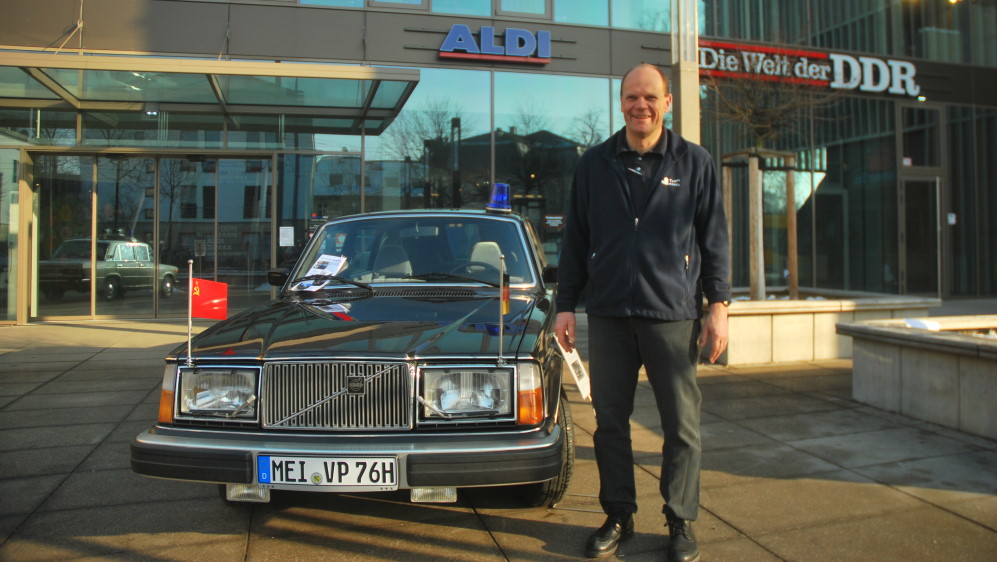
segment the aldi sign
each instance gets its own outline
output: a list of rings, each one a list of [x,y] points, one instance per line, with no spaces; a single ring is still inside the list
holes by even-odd
[[[525,29],[508,28],[501,32],[490,26],[481,26],[479,33],[480,39],[476,39],[469,26],[462,24],[455,24],[451,28],[439,49],[439,58],[473,60],[493,62],[508,62],[543,65],[551,63],[551,32],[542,30],[533,33]]]
[[[916,81],[916,68],[913,63],[906,61],[833,53],[701,40],[699,52],[700,75],[727,78],[737,78],[795,83],[835,89],[856,90],[864,92],[879,92],[916,97],[920,94],[920,87]]]

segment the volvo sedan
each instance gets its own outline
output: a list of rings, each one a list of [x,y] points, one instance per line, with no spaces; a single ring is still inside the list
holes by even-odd
[[[133,470],[147,476],[218,484],[227,501],[268,501],[272,490],[336,492],[408,490],[411,501],[455,502],[459,488],[510,486],[526,506],[552,505],[563,497],[573,469],[574,443],[570,411],[562,390],[562,359],[553,336],[555,270],[547,265],[539,238],[528,220],[505,211],[389,211],[345,217],[327,223],[315,233],[292,269],[270,271],[269,283],[281,287],[277,300],[214,325],[167,356],[157,423],[135,439],[130,449]]]

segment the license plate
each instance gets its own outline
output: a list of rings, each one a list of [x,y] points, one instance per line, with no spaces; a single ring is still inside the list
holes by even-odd
[[[398,486],[398,465],[396,457],[308,457],[260,455],[257,459],[257,474],[259,484],[279,486],[311,486],[328,487],[343,491],[379,491],[396,490]]]

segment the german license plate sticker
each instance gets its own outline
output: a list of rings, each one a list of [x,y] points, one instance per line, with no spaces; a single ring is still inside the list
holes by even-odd
[[[278,486],[312,486],[329,487],[346,491],[379,491],[396,490],[398,486],[398,465],[396,457],[311,457],[258,455],[257,460],[257,477],[260,484]]]

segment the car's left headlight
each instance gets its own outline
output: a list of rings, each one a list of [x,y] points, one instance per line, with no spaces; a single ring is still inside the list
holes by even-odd
[[[213,367],[203,368],[182,368],[179,374],[179,389],[178,406],[180,416],[200,416],[229,418],[243,420],[256,418],[257,385],[259,370],[252,368],[217,368]]]
[[[455,367],[451,368],[434,368],[422,370],[422,390],[420,401],[425,419],[486,418],[509,418],[512,414],[515,393],[513,391],[513,370],[505,368],[471,367]]]

